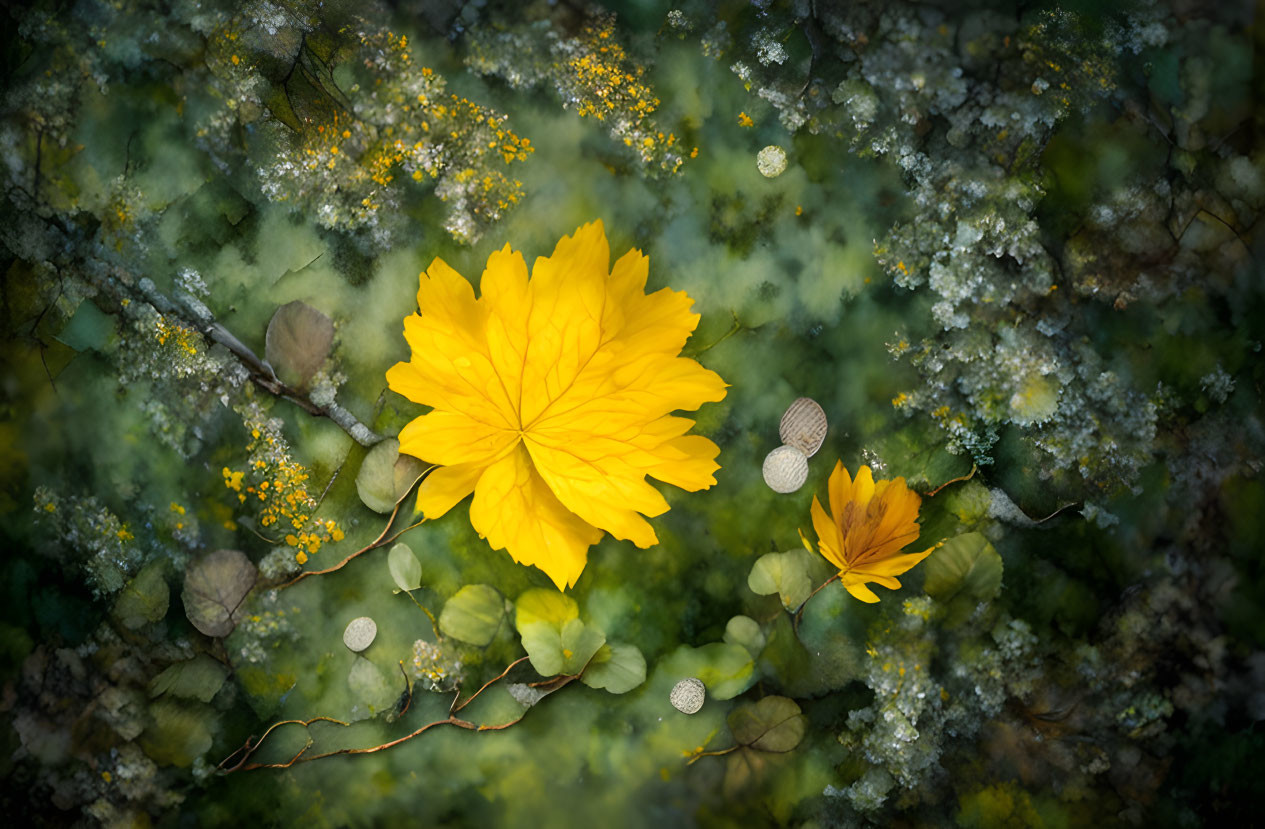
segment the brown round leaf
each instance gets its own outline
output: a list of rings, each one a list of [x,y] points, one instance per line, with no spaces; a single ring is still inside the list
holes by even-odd
[[[278,308],[268,326],[265,345],[265,357],[280,380],[287,385],[302,390],[328,357],[333,344],[334,326],[330,318],[316,308],[296,300]]]
[[[763,752],[782,753],[791,751],[799,744],[805,733],[807,722],[798,705],[791,699],[780,696],[768,696],[754,703],[740,706],[729,714],[728,724],[736,742]]]
[[[257,581],[257,569],[241,551],[222,549],[210,553],[193,563],[186,572],[182,597],[187,617],[197,629],[208,636],[219,637],[227,636],[236,626],[241,603]]]

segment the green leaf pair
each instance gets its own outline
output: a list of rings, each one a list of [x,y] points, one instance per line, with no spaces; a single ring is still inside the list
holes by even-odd
[[[533,668],[544,677],[578,675],[583,684],[613,693],[623,693],[640,685],[646,678],[646,665],[642,653],[634,645],[607,642],[604,632],[580,620],[577,604],[568,596],[549,589],[533,589],[522,594],[516,603],[515,624]]]

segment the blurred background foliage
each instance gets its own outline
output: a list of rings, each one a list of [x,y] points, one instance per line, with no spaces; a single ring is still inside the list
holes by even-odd
[[[564,825],[1193,825],[1254,818],[1264,779],[1265,660],[1261,390],[1263,175],[1260,4],[1146,0],[1119,3],[707,2],[576,3],[80,0],[9,7],[3,18],[0,455],[2,803],[37,823],[231,823]],[[703,318],[685,351],[731,383],[727,399],[701,409],[697,428],[721,446],[718,486],[697,494],[670,490],[653,549],[604,539],[568,600],[539,605],[548,578],[486,548],[461,507],[411,530],[413,468],[381,440],[421,412],[385,388],[384,370],[407,355],[400,320],[414,309],[417,273],[438,255],[476,283],[488,254],[508,242],[532,259],[593,218],[603,219],[615,254],[636,246],[651,256],[650,286],[687,290]],[[927,492],[977,470],[924,501],[922,545],[947,544],[872,607],[832,585],[793,612],[832,572],[797,540],[836,457]],[[800,395],[821,403],[831,428],[802,490],[778,496],[760,478],[782,411]],[[384,744],[435,721],[522,656],[531,657],[459,712],[470,727],[439,725],[388,751],[233,773],[242,746],[279,720],[339,719],[276,729],[250,762]],[[708,687],[703,710],[689,717],[668,704],[674,685],[693,675]],[[349,621],[374,619],[373,643],[353,653],[341,640]],[[403,531],[336,572],[285,583]]]

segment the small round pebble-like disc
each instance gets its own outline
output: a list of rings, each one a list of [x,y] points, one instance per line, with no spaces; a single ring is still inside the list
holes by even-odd
[[[358,617],[349,622],[345,630],[343,638],[345,646],[353,652],[359,653],[367,649],[372,643],[376,637],[377,631],[377,626],[373,619],[366,617]]]
[[[806,454],[793,446],[781,445],[768,454],[763,463],[763,476],[767,485],[776,492],[785,494],[796,491],[805,483],[808,473],[808,463]]]
[[[760,150],[757,156],[757,167],[760,173],[768,178],[775,178],[787,169],[787,156],[785,150],[776,145],[769,145]]]
[[[820,449],[828,428],[826,414],[817,402],[809,398],[802,397],[795,400],[784,414],[780,422],[779,433],[784,444],[798,449],[809,458]]]
[[[701,708],[705,700],[705,687],[702,681],[696,678],[688,678],[680,681],[674,686],[670,694],[670,702],[675,708],[683,713],[690,714],[697,713]]]

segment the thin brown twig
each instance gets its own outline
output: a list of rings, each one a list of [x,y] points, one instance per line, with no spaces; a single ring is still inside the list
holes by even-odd
[[[288,588],[310,576],[327,574],[341,569],[357,557],[378,547],[383,545],[383,540],[387,535],[396,518],[402,504],[403,498],[394,508],[383,531],[373,542],[359,550],[353,552],[336,565],[320,570],[313,570],[305,571],[279,587],[278,589]]]
[[[523,719],[523,715],[518,718],[505,723],[494,725],[478,725],[475,730],[482,732],[487,731],[497,731],[504,730],[517,723]]]
[[[1081,502],[1078,501],[1065,504],[1059,507],[1053,512],[1045,517],[1040,519],[1029,519],[1035,524],[1041,524],[1052,519],[1067,509],[1080,505]]]
[[[200,333],[206,339],[218,343],[228,350],[249,373],[253,382],[273,395],[290,400],[312,415],[328,417],[357,442],[365,446],[375,445],[381,439],[349,411],[335,401],[322,405],[315,404],[307,393],[288,386],[277,377],[273,369],[203,307],[187,308],[160,293],[148,279],[143,279],[127,290],[162,314],[176,318]],[[117,299],[120,290],[111,283],[95,283]]]
[[[544,688],[546,694],[551,693],[559,689],[577,678],[581,675],[582,671],[580,673],[557,676],[541,681],[527,684],[533,688]]]
[[[299,720],[295,719],[278,721],[267,729],[257,742],[249,737],[244,745],[224,759],[217,767],[226,774],[242,769],[248,760],[270,734],[282,725],[298,724],[307,729],[313,722],[324,721],[346,726],[350,723],[324,716],[319,716],[308,720]],[[223,768],[224,764],[240,753],[244,754],[242,760],[234,767],[227,769]],[[311,744],[310,738],[308,743],[296,756],[296,760]]]
[[[405,682],[407,696],[404,706],[398,714],[396,718],[405,716],[411,705],[412,695],[412,684],[405,669],[403,660],[399,660],[398,664]]]
[[[311,755],[305,754],[314,743],[310,735],[304,745],[289,761],[278,763],[252,763],[248,762],[270,734],[282,725],[295,724],[308,728],[313,722],[324,721],[346,726],[351,724],[329,717],[316,717],[306,721],[294,719],[280,721],[270,726],[258,740],[248,739],[244,745],[224,759],[217,767],[225,774],[266,768],[279,769],[289,768],[296,764],[341,755],[371,754],[388,749],[412,739],[436,726],[451,725],[472,731],[496,731],[503,730],[521,721],[523,716],[509,722],[495,725],[478,725],[455,715],[468,705],[492,684],[505,678],[512,669],[528,659],[525,655],[511,663],[497,676],[487,682],[462,703],[456,704],[461,695],[458,691],[447,718],[430,722],[399,738],[374,746],[359,748],[347,748]],[[238,763],[230,768],[224,768],[225,764],[239,754],[243,755]],[[405,672],[406,685],[409,689],[409,701],[411,704],[411,685]],[[402,660],[399,667],[404,672]]]
[[[807,603],[820,591],[830,584],[841,578],[842,573],[836,573],[812,591],[808,597],[804,600],[796,611],[793,618],[793,628],[796,633],[798,632],[798,626]]]
[[[348,748],[307,756],[303,756],[310,743],[290,760],[284,763],[252,764],[241,766],[244,771],[269,768],[285,769],[301,762],[309,762],[334,756],[344,755],[369,754],[388,749],[414,738],[434,727],[447,724],[454,725],[476,731],[474,724],[452,717],[442,720],[438,720],[424,725],[407,735],[379,745],[360,748]]]
[[[274,546],[279,545],[283,542],[275,540],[268,537],[259,532],[247,524],[244,524],[239,522],[237,526],[241,526],[261,540]]]
[[[460,698],[460,692],[458,691],[450,708],[450,715],[459,712],[471,703],[481,693],[491,685],[505,677],[514,668],[530,658],[527,656],[523,656],[508,665],[499,675],[488,681],[463,702],[459,706],[457,702]]]
[[[950,485],[955,483],[964,482],[972,479],[978,470],[977,466],[973,464],[971,471],[967,475],[958,477],[945,482],[928,493],[926,497],[931,498]]]
[[[420,526],[425,522],[424,517],[422,520],[414,523],[402,529],[384,541],[381,542],[379,546],[384,546],[392,543],[405,533]],[[397,505],[397,510],[399,506]]]

